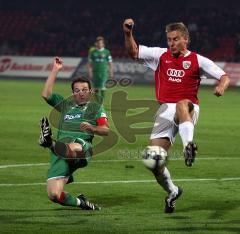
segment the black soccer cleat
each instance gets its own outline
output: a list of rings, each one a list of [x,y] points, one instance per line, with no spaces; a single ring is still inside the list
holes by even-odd
[[[189,142],[185,148],[184,150],[184,154],[185,162],[186,166],[191,167],[193,165],[197,152],[197,145],[193,142]]]
[[[178,193],[176,194],[170,193],[165,199],[165,213],[173,213],[173,212],[175,208],[176,200],[180,197],[183,192],[183,191],[179,186],[178,188]]]
[[[97,205],[89,202],[86,197],[82,194],[81,194],[77,197],[80,201],[81,202],[79,207],[83,210],[99,210],[97,211],[102,210],[100,209],[102,208]]]
[[[50,148],[52,145],[52,140],[51,135],[52,137],[52,132],[47,117],[43,117],[40,121],[40,130],[39,145],[46,148],[46,147]]]

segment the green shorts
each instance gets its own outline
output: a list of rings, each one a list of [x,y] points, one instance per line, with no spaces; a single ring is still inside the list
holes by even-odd
[[[50,154],[51,156],[50,167],[47,174],[47,179],[60,178],[68,178],[68,182],[66,183],[70,183],[74,181],[72,176],[73,172],[77,170],[79,168],[86,167],[91,159],[92,157],[92,146],[90,142],[85,141],[80,138],[78,138],[73,141],[81,144],[83,148],[85,154],[85,158],[78,159],[72,160],[66,160],[62,158],[59,157],[52,152]]]
[[[105,89],[105,84],[108,79],[108,75],[106,74],[93,74],[93,88],[97,89],[101,89],[105,90],[106,88]]]

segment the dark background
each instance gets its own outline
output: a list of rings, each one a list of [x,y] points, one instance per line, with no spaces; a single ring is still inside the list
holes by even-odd
[[[96,37],[100,35],[104,36],[107,42],[106,46],[111,50],[113,57],[127,57],[126,53],[124,49],[124,40],[122,30],[122,23],[125,18],[132,18],[136,21],[135,30],[135,35],[138,42],[149,46],[159,46],[166,47],[165,32],[165,25],[171,22],[175,22],[180,21],[185,23],[189,28],[191,39],[190,49],[217,61],[240,62],[240,2],[231,0],[227,1],[210,1],[204,0],[200,1],[180,0],[168,1],[164,0],[152,1],[97,1],[91,0],[85,1],[69,0],[65,1],[29,0],[22,1],[14,0],[0,0],[0,54],[8,55],[51,56],[59,55],[72,57],[87,56],[89,47],[93,45]]]

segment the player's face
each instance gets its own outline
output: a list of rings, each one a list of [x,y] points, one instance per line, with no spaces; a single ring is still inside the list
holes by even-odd
[[[78,105],[84,104],[89,101],[91,93],[91,90],[89,88],[88,83],[85,82],[81,83],[83,82],[78,82],[74,84],[73,91],[74,98]]]
[[[104,46],[104,41],[102,40],[98,40],[96,43],[96,47],[99,49],[103,48]]]
[[[172,31],[167,33],[167,41],[169,48],[171,51],[173,56],[179,56],[179,55],[184,53],[187,49],[188,42],[188,38],[185,34],[184,36],[180,31]]]

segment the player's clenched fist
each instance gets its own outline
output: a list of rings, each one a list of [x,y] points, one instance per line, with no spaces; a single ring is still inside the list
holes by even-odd
[[[215,94],[218,98],[219,97],[223,95],[225,90],[224,87],[218,86],[217,86],[214,91],[214,96]]]
[[[63,60],[61,58],[57,57],[55,57],[53,63],[53,71],[56,71],[57,72],[62,69],[63,65]]]
[[[123,29],[124,33],[129,34],[131,33],[134,25],[134,23],[133,19],[126,19],[123,24]]]

